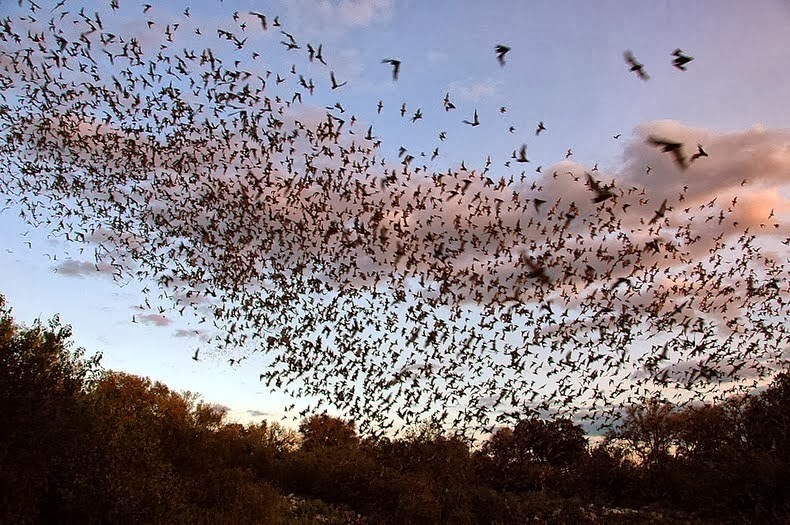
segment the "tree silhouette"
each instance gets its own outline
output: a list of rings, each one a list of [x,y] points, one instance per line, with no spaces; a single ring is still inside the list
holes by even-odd
[[[13,523],[54,518],[59,510],[73,502],[72,480],[78,479],[81,466],[79,443],[84,421],[80,403],[81,395],[99,371],[99,354],[84,360],[84,350],[72,348],[70,341],[71,330],[55,318],[46,325],[38,321],[28,328],[15,324],[4,298],[0,295],[0,495],[0,522]]]
[[[318,414],[310,417],[302,421],[299,427],[299,431],[302,435],[302,449],[309,450],[318,447],[349,448],[356,447],[359,443],[359,438],[356,431],[354,422],[341,419],[324,414]]]
[[[626,407],[623,419],[618,429],[609,434],[609,438],[619,440],[635,455],[643,466],[649,469],[664,465],[670,456],[673,446],[676,442],[677,436],[677,426],[673,404],[656,398],[650,398],[643,404],[636,404]]]
[[[566,418],[549,421],[536,418],[519,421],[514,428],[499,428],[482,447],[477,456],[478,467],[483,476],[502,489],[520,491],[541,489],[553,471],[563,472],[587,455],[587,441],[582,428]]]
[[[786,461],[790,460],[790,373],[785,372],[776,377],[771,386],[757,396],[751,398],[746,408],[744,416],[748,430],[747,437],[750,445],[759,450],[769,451]]]

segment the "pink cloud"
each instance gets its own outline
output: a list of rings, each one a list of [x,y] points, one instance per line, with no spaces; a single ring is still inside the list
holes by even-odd
[[[58,274],[70,277],[87,277],[99,275],[103,277],[111,277],[114,269],[109,263],[102,262],[98,263],[87,261],[80,261],[68,259],[55,266],[54,269]]]
[[[143,314],[137,315],[137,319],[142,323],[162,327],[170,325],[172,321],[166,315],[162,314],[156,314],[152,313],[150,314]]]

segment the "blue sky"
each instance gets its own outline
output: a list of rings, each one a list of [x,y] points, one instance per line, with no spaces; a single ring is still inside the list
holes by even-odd
[[[592,169],[597,163],[601,176],[633,181],[643,162],[666,162],[660,154],[641,150],[646,133],[660,129],[718,146],[719,162],[694,174],[698,201],[735,188],[718,183],[715,173],[726,173],[729,160],[745,167],[744,151],[767,152],[747,175],[760,183],[740,192],[747,205],[743,220],[765,221],[769,209],[781,218],[790,213],[787,170],[790,166],[790,68],[790,48],[783,43],[790,32],[790,5],[781,0],[680,2],[664,1],[630,4],[624,2],[540,1],[474,2],[374,0],[238,2],[173,2],[155,5],[144,16],[142,3],[121,0],[118,12],[110,11],[109,2],[68,2],[60,10],[100,12],[108,29],[139,35],[148,50],[162,42],[162,26],[202,27],[206,40],[230,63],[236,58],[284,76],[293,64],[318,87],[300,108],[305,118],[322,118],[325,107],[341,101],[345,118],[356,117],[355,134],[363,137],[369,125],[382,141],[381,157],[396,163],[399,146],[417,158],[415,163],[440,172],[464,164],[481,170],[489,155],[499,168],[522,143],[529,146],[528,176],[537,166]],[[234,368],[192,333],[194,321],[171,313],[148,318],[135,307],[144,301],[138,282],[119,283],[87,266],[62,266],[68,257],[78,260],[79,245],[68,245],[22,223],[14,206],[0,214],[0,290],[23,323],[57,314],[74,328],[76,344],[104,354],[103,365],[160,380],[173,388],[201,393],[206,400],[230,407],[230,416],[241,421],[279,417],[291,398],[264,390],[257,379],[266,358],[255,353]],[[275,15],[298,42],[322,43],[328,67],[306,61],[304,50],[286,51],[273,24]],[[237,53],[217,41],[216,27],[232,27],[234,11],[247,23],[248,44]],[[646,83],[629,71],[622,56],[629,48],[651,76]],[[672,67],[671,52],[678,47],[694,58],[684,73]],[[0,3],[0,10],[13,17],[30,11],[27,0],[20,9],[15,2]],[[385,57],[403,60],[399,80],[393,83]],[[512,47],[502,68],[495,59],[494,46],[501,43]],[[180,29],[177,46],[199,45],[191,30]],[[270,28],[264,34],[250,10],[267,13]],[[347,86],[329,89],[328,68]],[[477,129],[461,124],[477,110],[481,123]],[[788,260],[787,247],[770,240],[780,260]],[[448,92],[457,110],[445,111],[441,101]],[[653,186],[672,183],[674,174],[659,175]],[[39,2],[47,20],[54,2]],[[574,166],[564,165],[567,150],[572,148]],[[537,138],[534,133],[539,120],[548,128]],[[441,154],[435,162],[426,161],[437,146]],[[424,118],[413,123],[410,118],[420,108]],[[190,359],[195,348],[201,348],[201,361]],[[288,83],[281,89],[284,97],[294,92]],[[399,115],[400,104],[407,103],[406,119]],[[145,28],[145,20],[155,21],[153,31]],[[383,101],[383,111],[377,115],[377,101]],[[250,62],[252,52],[260,53],[259,60]],[[446,130],[447,141],[437,139]]]

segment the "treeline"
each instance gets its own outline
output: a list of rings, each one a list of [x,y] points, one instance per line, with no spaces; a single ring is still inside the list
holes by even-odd
[[[227,422],[224,411],[189,394],[179,394],[160,383],[123,373],[102,370],[98,358],[86,359],[82,351],[71,348],[69,329],[56,320],[27,327],[16,325],[0,295],[0,523],[324,523],[447,524],[550,522],[608,523],[679,522],[780,522],[790,519],[790,374],[782,374],[763,392],[713,405],[683,409],[653,399],[627,409],[620,426],[592,445],[581,427],[568,420],[523,419],[511,428],[501,428],[479,447],[471,448],[463,439],[431,427],[416,428],[399,440],[358,436],[353,422],[319,414],[303,420],[296,432],[270,422],[246,425]]]

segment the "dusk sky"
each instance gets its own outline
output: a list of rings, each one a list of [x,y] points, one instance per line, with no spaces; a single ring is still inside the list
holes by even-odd
[[[533,182],[579,206],[579,214],[594,213],[584,173],[619,187],[640,186],[647,192],[643,225],[666,198],[676,218],[688,219],[706,239],[691,253],[705,258],[717,234],[736,237],[748,227],[771,257],[786,267],[790,256],[790,84],[790,4],[783,0],[624,3],[619,1],[462,2],[405,0],[324,0],[156,2],[144,13],[143,2],[120,0],[117,10],[109,2],[37,2],[35,28],[77,16],[77,11],[100,14],[106,33],[138,37],[147,57],[154,58],[162,43],[174,52],[211,47],[229,68],[235,62],[261,76],[269,72],[266,90],[287,100],[300,91],[303,103],[291,105],[291,116],[310,127],[318,126],[329,110],[344,119],[349,141],[362,142],[368,130],[382,143],[375,154],[400,170],[399,148],[414,157],[410,168],[423,167],[427,175],[465,168],[482,173],[490,157],[492,181],[514,176],[527,186]],[[0,202],[0,289],[20,323],[57,315],[73,327],[75,344],[103,354],[103,366],[153,378],[175,389],[200,393],[206,401],[228,406],[231,418],[241,422],[281,418],[285,405],[305,403],[265,388],[258,379],[268,357],[251,351],[233,354],[213,349],[205,328],[176,310],[140,310],[146,299],[141,289],[157,287],[154,281],[113,280],[111,267],[95,265],[92,246],[51,236],[45,227],[33,228],[21,219],[18,204]],[[688,159],[701,146],[708,156],[696,159],[686,170],[678,170],[670,154],[645,142],[650,137],[669,138],[683,144]],[[15,20],[30,13],[31,1],[0,1],[0,16],[14,19],[17,30],[27,22]],[[12,41],[0,41],[0,68],[13,78]],[[327,66],[308,59],[305,43],[321,44]],[[640,79],[623,58],[629,49],[650,79]],[[237,48],[218,35],[217,28],[227,28],[245,42]],[[293,68],[316,84],[312,97],[289,71]],[[684,72],[673,66],[674,49],[692,57]],[[100,62],[103,81],[122,74],[105,60]],[[790,360],[787,339],[778,336],[776,350]],[[282,30],[294,36],[301,48],[288,51]],[[510,48],[501,66],[494,50],[499,43]],[[449,205],[437,216],[451,223],[457,210]],[[398,80],[394,82],[389,58],[401,60]],[[524,144],[529,162],[518,164],[514,156]],[[623,219],[623,228],[639,228],[639,218]],[[267,31],[250,11],[266,14]],[[331,89],[330,71],[345,85]],[[464,125],[477,112],[480,126]],[[242,355],[247,359],[233,366],[227,361]],[[727,212],[727,220],[705,220]],[[443,101],[447,95],[455,107],[449,110]],[[788,280],[779,284],[787,297]],[[4,104],[14,105],[12,90]],[[199,362],[191,357],[200,348]],[[540,121],[546,128],[536,135]]]

